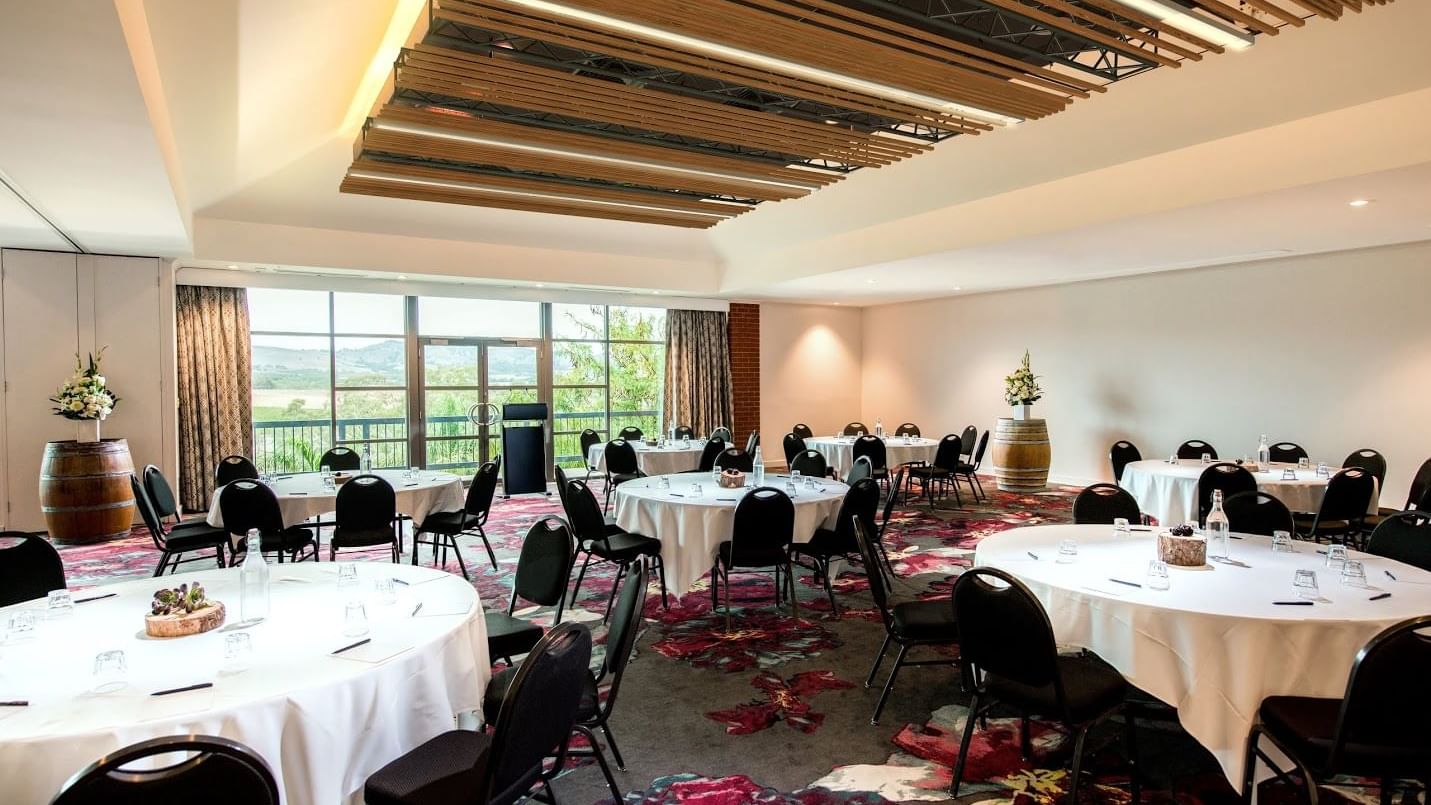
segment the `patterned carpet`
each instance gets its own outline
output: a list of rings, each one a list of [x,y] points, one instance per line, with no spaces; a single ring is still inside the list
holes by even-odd
[[[616,773],[626,803],[853,805],[945,800],[968,702],[949,666],[904,668],[877,727],[869,720],[892,659],[886,660],[873,690],[862,684],[884,635],[861,568],[842,572],[835,584],[841,614],[832,618],[821,585],[808,574],[799,579],[800,618],[774,608],[769,577],[739,577],[733,590],[735,629],[727,633],[723,613],[712,610],[706,578],[664,610],[653,586],[645,611],[647,622],[622,686],[612,725],[628,767]],[[999,494],[987,478],[990,501],[957,509],[947,500],[932,512],[924,503],[897,508],[886,543],[900,580],[893,591],[898,599],[947,597],[954,575],[970,565],[974,546],[986,536],[1017,526],[1069,521],[1074,488],[1054,488],[1036,495]],[[1020,758],[1017,718],[993,717],[976,732],[960,801],[1027,805],[1059,801],[1067,787],[1071,740],[1052,725],[1035,724],[1033,758]],[[1171,720],[1138,722],[1145,802],[1231,803],[1237,798],[1211,757]],[[555,498],[528,497],[495,502],[488,531],[500,566],[494,572],[478,539],[465,539],[462,552],[486,608],[505,607],[522,535],[538,517],[560,513]],[[102,545],[61,549],[72,588],[151,574],[158,556],[147,534],[139,531],[131,538]],[[1130,800],[1121,724],[1112,723],[1093,733],[1081,801],[1122,805]],[[600,621],[615,572],[599,565],[587,574],[573,617],[587,623],[604,639]],[[563,775],[554,786],[564,802],[611,801],[598,769],[588,763]],[[1376,789],[1325,788],[1330,801],[1376,802]],[[1271,801],[1290,800],[1290,792],[1266,791]],[[385,561],[386,551],[376,551],[367,560]]]

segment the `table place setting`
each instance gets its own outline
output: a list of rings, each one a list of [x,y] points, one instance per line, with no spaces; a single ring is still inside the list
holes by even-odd
[[[420,523],[430,512],[459,510],[465,501],[465,493],[460,476],[410,467],[372,470],[371,474],[381,477],[394,487],[397,512]],[[297,526],[312,518],[331,513],[335,510],[338,490],[348,478],[356,477],[357,473],[340,474],[320,471],[273,477],[267,482],[277,498],[285,527]],[[216,489],[205,522],[221,528],[223,523]]]

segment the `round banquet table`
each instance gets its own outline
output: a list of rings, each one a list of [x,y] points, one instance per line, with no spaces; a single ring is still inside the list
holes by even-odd
[[[933,439],[918,437],[903,437],[885,436],[887,466],[893,468],[905,463],[933,461],[939,442]],[[833,436],[805,439],[806,448],[820,452],[839,478],[845,478],[852,467],[855,437]]]
[[[624,482],[615,491],[616,522],[623,530],[661,539],[668,591],[678,595],[688,591],[692,584],[710,569],[720,542],[731,539],[735,509],[740,499],[749,489],[718,489],[708,473],[668,475],[672,488],[660,490],[656,476]],[[833,528],[847,487],[841,482],[824,479],[816,481],[816,490],[800,486],[793,500],[795,511],[794,542],[808,542],[819,527]],[[768,474],[765,484],[783,490],[789,476]],[[693,487],[698,482],[702,488],[701,496],[695,497]]]
[[[1120,485],[1134,496],[1143,512],[1152,516],[1164,527],[1198,521],[1198,480],[1207,466],[1199,459],[1184,459],[1173,463],[1163,460],[1143,460],[1127,464]],[[1314,512],[1319,509],[1329,478],[1318,477],[1314,468],[1300,469],[1294,464],[1273,463],[1270,470],[1254,471],[1259,490],[1279,499],[1294,512]],[[1368,514],[1378,512],[1379,490],[1375,490],[1369,503]],[[1283,480],[1283,471],[1292,469],[1297,476],[1295,480]],[[1329,466],[1329,473],[1334,475],[1340,468]]]
[[[397,511],[412,518],[414,522],[421,523],[429,512],[460,510],[466,502],[461,477],[440,472],[421,471],[416,479],[405,478],[407,470],[379,468],[372,473],[385,479],[394,487]],[[285,527],[301,525],[307,520],[336,510],[337,493],[341,486],[337,486],[332,490],[325,489],[319,472],[277,476],[270,484],[277,497]],[[224,526],[218,501],[221,488],[212,497],[206,522],[216,527]]]
[[[689,447],[682,447],[687,442],[678,442],[662,447],[654,447],[636,442],[631,443],[636,452],[638,466],[646,475],[658,475],[680,473],[698,468],[704,447],[704,442],[689,441]],[[604,453],[606,444],[595,444],[588,450],[587,465],[603,472],[607,471]]]
[[[393,759],[454,726],[454,715],[478,708],[490,674],[485,624],[478,594],[464,579],[433,569],[381,563],[357,563],[370,625],[370,643],[336,656],[329,653],[362,638],[343,635],[344,596],[338,592],[335,563],[271,565],[271,617],[239,631],[239,570],[214,570],[118,583],[75,593],[76,600],[111,592],[116,596],[77,604],[71,615],[47,620],[44,599],[0,609],[0,629],[16,609],[37,609],[34,637],[0,643],[0,699],[29,701],[29,707],[0,707],[0,779],[6,780],[6,804],[47,803],[70,777],[109,751],[149,738],[190,733],[220,735],[250,746],[269,763],[287,803],[360,803],[365,778]],[[145,637],[143,623],[154,590],[181,582],[201,582],[211,598],[226,603],[229,626],[200,635],[164,640]],[[129,666],[124,688],[108,693],[94,693],[93,662],[98,652],[123,649]],[[242,631],[252,636],[252,659],[242,671],[224,665],[225,636]],[[380,573],[409,583],[395,585],[397,603],[384,606],[373,597],[372,582]],[[210,681],[211,688],[155,697],[150,693]]]
[[[1211,564],[1199,569],[1170,567],[1170,590],[1128,586],[1109,579],[1144,583],[1148,561],[1156,555],[1156,529],[1119,537],[1106,525],[1060,525],[1016,528],[986,538],[976,548],[975,565],[999,567],[1021,579],[1045,605],[1058,642],[1088,648],[1118,669],[1129,682],[1174,707],[1184,728],[1215,756],[1234,788],[1240,788],[1247,737],[1261,701],[1272,694],[1341,698],[1356,654],[1375,634],[1394,624],[1431,611],[1431,573],[1387,559],[1351,551],[1367,567],[1367,588],[1342,586],[1338,570],[1327,568],[1314,543],[1296,541],[1294,553],[1272,553],[1268,538],[1246,535],[1231,542],[1231,558],[1248,566]],[[1291,583],[1296,569],[1316,569],[1321,597],[1313,606],[1278,606],[1273,601],[1297,600]],[[1079,555],[1072,564],[1056,563],[1058,544],[1065,539],[1076,540]],[[1390,599],[1368,600],[1379,592],[1392,592]]]

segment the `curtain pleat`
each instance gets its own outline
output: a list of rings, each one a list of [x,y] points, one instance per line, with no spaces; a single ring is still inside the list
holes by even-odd
[[[730,426],[733,418],[733,406],[727,313],[715,311],[669,310],[667,314],[667,338],[663,416],[665,431],[673,425],[689,425],[697,435],[709,434],[715,427]]]
[[[214,489],[214,468],[223,457],[233,454],[252,456],[251,352],[249,318],[245,289],[181,285],[176,287],[177,381],[180,477],[179,490],[182,506],[191,511],[207,511]]]

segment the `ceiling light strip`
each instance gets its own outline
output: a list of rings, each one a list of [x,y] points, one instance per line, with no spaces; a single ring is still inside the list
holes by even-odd
[[[1207,15],[1200,14],[1165,0],[1114,0],[1119,4],[1151,16],[1171,26],[1195,35],[1226,48],[1234,50],[1244,50],[1252,46],[1254,39],[1251,34],[1220,22]]]

